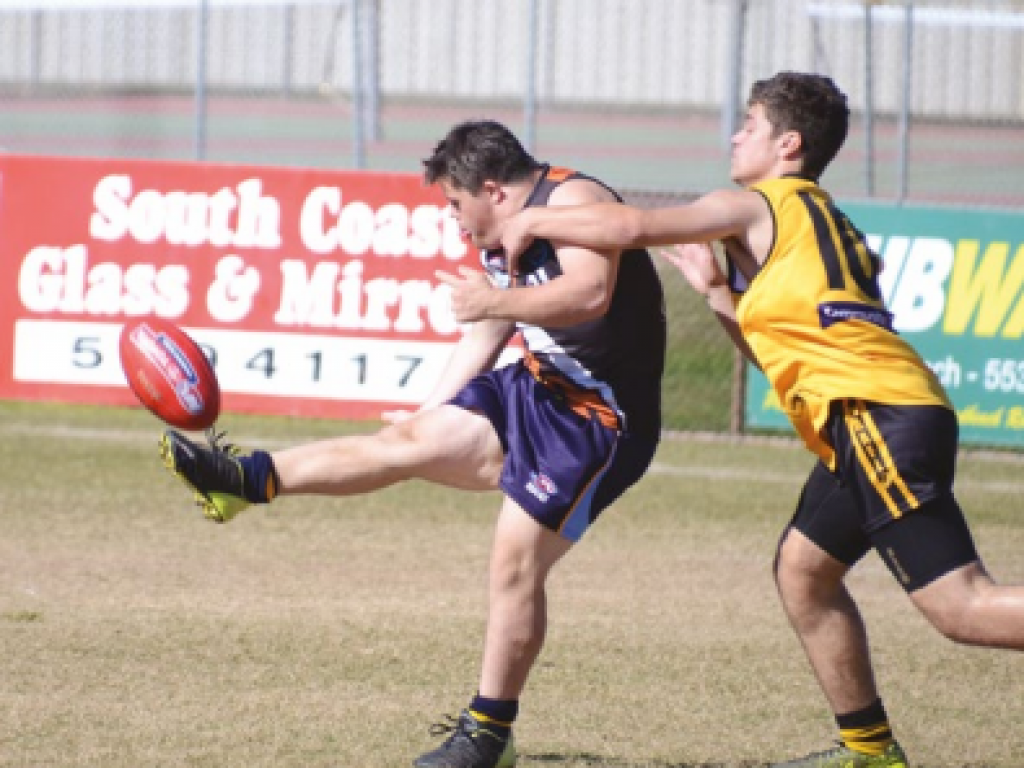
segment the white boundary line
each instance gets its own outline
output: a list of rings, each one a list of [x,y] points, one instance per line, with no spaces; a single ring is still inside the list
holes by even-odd
[[[0,425],[0,434],[27,435],[56,439],[90,440],[129,443],[150,443],[155,450],[162,427],[155,422],[153,429],[147,431],[110,428],[100,428],[39,426],[26,422],[11,422]],[[763,469],[698,465],[678,465],[655,461],[650,468],[651,474],[710,480],[753,480],[764,483],[800,487],[806,478],[806,472],[767,471]],[[746,444],[769,443],[786,448],[802,449],[796,439],[771,437],[741,437],[717,435],[713,433],[689,433],[673,432],[666,436],[668,440]],[[1000,493],[1024,493],[1024,483],[976,481],[961,479],[957,481],[957,488]],[[243,442],[274,449],[319,438],[298,433],[287,439],[254,437]],[[1024,463],[1023,455],[966,450],[965,454],[983,461],[1010,463]],[[811,457],[808,453],[808,472],[810,467]]]

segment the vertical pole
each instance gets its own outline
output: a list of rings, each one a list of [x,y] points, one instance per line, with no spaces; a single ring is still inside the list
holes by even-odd
[[[380,0],[368,0],[365,39],[365,102],[363,106],[364,116],[364,134],[370,142],[380,139],[380,83],[379,79],[380,53],[380,15],[379,10]]]
[[[363,132],[363,106],[362,89],[363,85],[362,54],[361,16],[360,12],[361,0],[349,0],[351,11],[351,37],[352,59],[351,94],[353,146],[352,164],[355,169],[361,170],[365,168],[365,144]]]
[[[866,194],[869,198],[874,196],[875,187],[874,178],[874,105],[873,82],[872,8],[873,0],[865,0],[864,5],[865,45],[864,49],[865,63],[865,101],[864,112],[865,134],[865,176]]]
[[[537,59],[540,51],[539,40],[539,6],[540,0],[529,0],[526,54],[526,63],[524,97],[524,144],[528,152],[534,152],[536,147],[537,93],[536,84]]]
[[[42,50],[43,28],[43,10],[33,10],[31,14],[30,33],[31,40],[30,63],[30,80],[33,92],[39,87],[42,76]]]
[[[897,205],[903,205],[907,196],[908,184],[909,138],[910,109],[912,86],[913,45],[913,0],[907,0],[905,8],[904,51],[903,70],[902,74],[903,80],[902,87],[903,95],[898,127],[899,157]]]
[[[746,378],[748,367],[746,357],[737,349],[733,349],[733,373],[731,385],[731,396],[732,404],[729,428],[730,433],[739,434],[743,432],[745,427],[745,406],[747,378]]]
[[[197,11],[198,15],[196,26],[196,77],[194,101],[195,121],[195,156],[197,161],[205,160],[207,147],[207,37],[208,13],[209,9],[208,0],[199,0]]]
[[[741,96],[745,38],[746,18],[748,6],[747,0],[733,0],[731,7],[730,30],[730,38],[733,42],[733,49],[727,52],[727,59],[725,63],[726,82],[726,92],[723,98],[721,120],[721,140],[723,147],[729,147],[733,136],[738,128],[738,120],[741,110]],[[734,434],[742,433],[745,427],[744,421],[747,366],[745,356],[736,349],[733,354],[729,431]]]
[[[287,96],[291,95],[293,83],[292,62],[294,52],[295,14],[295,3],[288,3],[284,9],[284,20],[282,34],[282,95]]]
[[[743,60],[747,5],[747,0],[733,0],[731,6],[729,39],[733,41],[733,48],[726,52],[725,70],[726,74],[725,81],[726,92],[723,96],[721,120],[721,139],[723,147],[728,147],[737,129],[737,122],[741,109],[741,99]]]

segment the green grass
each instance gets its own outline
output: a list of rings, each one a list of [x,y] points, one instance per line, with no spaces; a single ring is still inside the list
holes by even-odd
[[[202,520],[181,485],[160,466],[155,445],[160,426],[143,410],[0,402],[0,653],[3,675],[0,705],[0,766],[386,767],[403,765],[435,743],[425,731],[432,721],[465,705],[476,684],[485,608],[485,571],[498,495],[460,493],[416,482],[353,499],[287,499],[220,527]],[[778,532],[790,512],[812,458],[790,441],[691,437],[666,439],[648,476],[603,518],[555,571],[548,589],[552,629],[523,699],[517,730],[522,768],[750,766],[828,745],[835,729],[773,594],[770,565]],[[917,768],[1017,768],[1024,763],[1024,659],[1018,654],[957,647],[929,629],[873,555],[850,580],[870,627],[883,694],[898,734]],[[1024,530],[1019,517],[1024,459],[1016,455],[964,454],[958,486],[989,568],[1001,579],[1024,581]],[[228,415],[222,422],[240,442],[276,446],[337,433],[366,431],[371,424]]]
[[[666,429],[726,431],[729,426],[729,416],[732,399],[731,384],[735,362],[732,342],[707,307],[704,299],[692,290],[675,268],[662,266],[658,263],[665,292],[669,334],[662,391],[664,424]]]

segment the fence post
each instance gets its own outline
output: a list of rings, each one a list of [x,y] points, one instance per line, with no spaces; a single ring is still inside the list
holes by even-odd
[[[747,377],[747,360],[742,352],[737,347],[733,352],[733,373],[731,385],[731,405],[729,431],[733,434],[742,434],[745,429],[745,408]]]
[[[873,117],[874,107],[873,80],[873,47],[872,10],[875,0],[864,0],[864,20],[865,30],[864,34],[865,78],[865,99],[864,116],[865,138],[865,176],[866,194],[869,198],[874,197],[875,188],[874,177],[874,121]]]
[[[903,71],[903,96],[900,110],[898,130],[899,154],[898,185],[896,204],[901,206],[905,201],[908,190],[909,134],[910,104],[912,84],[913,48],[913,0],[907,0],[905,8],[904,50]]]
[[[292,94],[293,78],[292,67],[294,54],[295,16],[295,3],[287,3],[283,11],[282,40],[282,96],[288,96]]]
[[[30,51],[30,81],[32,92],[36,91],[41,83],[42,75],[43,20],[43,11],[38,9],[31,12],[30,31],[31,46]]]
[[[199,0],[197,11],[196,34],[195,42],[196,46],[196,78],[194,99],[195,123],[195,157],[198,162],[206,159],[207,130],[207,31],[209,4],[207,0]]]
[[[528,0],[529,5],[527,22],[528,26],[527,32],[525,84],[524,95],[524,144],[528,152],[535,152],[536,142],[537,97],[536,86],[537,59],[540,48],[538,39],[539,33],[539,0]]]
[[[380,127],[379,122],[380,102],[379,93],[380,89],[379,76],[380,54],[380,27],[379,0],[368,0],[367,15],[364,26],[365,31],[364,62],[365,97],[363,105],[364,137],[370,141],[377,141],[380,137]]]
[[[363,130],[364,126],[363,103],[363,82],[361,18],[361,0],[349,0],[351,15],[351,36],[352,58],[351,93],[353,155],[352,159],[353,167],[358,170],[365,169],[365,144]]]
[[[722,143],[724,147],[729,147],[731,140],[737,129],[737,119],[740,112],[745,27],[746,27],[747,0],[733,0],[730,18],[730,38],[733,42],[733,49],[726,54],[725,68],[727,75],[725,79],[726,92],[723,97],[721,121]]]

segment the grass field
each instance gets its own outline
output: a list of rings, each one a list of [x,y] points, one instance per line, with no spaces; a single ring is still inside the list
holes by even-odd
[[[475,686],[485,606],[484,572],[497,497],[453,492],[415,483],[369,496],[345,500],[290,499],[221,527],[203,521],[178,482],[162,469],[154,446],[160,426],[143,411],[0,402],[0,766],[293,766],[400,767],[433,744],[427,725],[464,705]],[[552,625],[547,645],[524,698],[517,732],[523,768],[750,766],[828,745],[834,728],[777,603],[769,572],[777,532],[789,513],[811,459],[791,442],[691,437],[667,438],[648,477],[607,514],[554,574],[550,587]],[[850,583],[866,614],[886,704],[914,766],[1018,768],[1024,764],[1024,656],[958,647],[929,630],[873,555]],[[1023,457],[964,455],[958,488],[992,572],[1003,580],[1024,581]],[[370,425],[231,416],[222,422],[237,439],[274,446]]]

